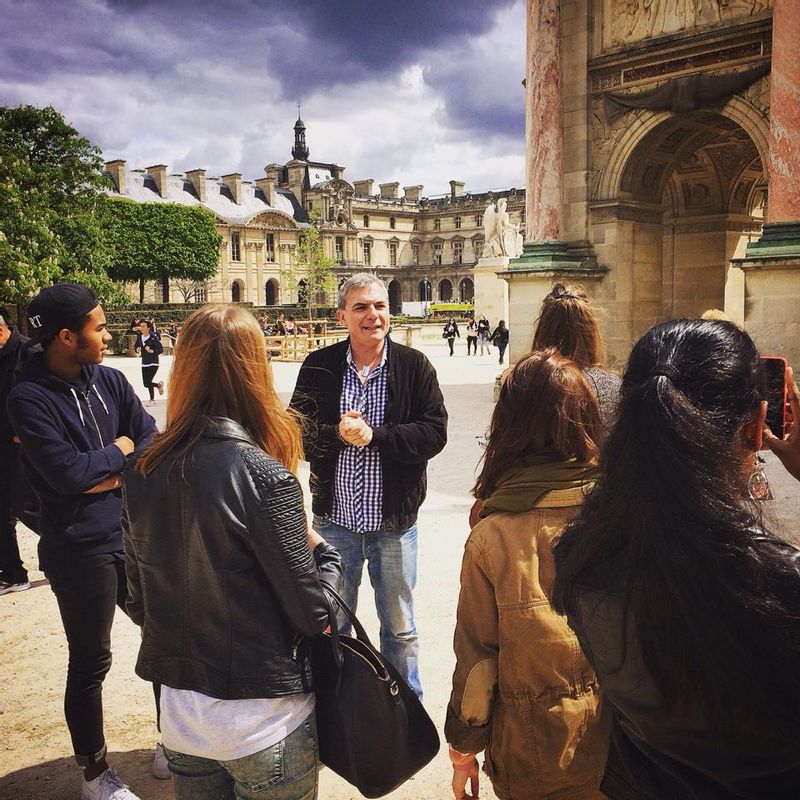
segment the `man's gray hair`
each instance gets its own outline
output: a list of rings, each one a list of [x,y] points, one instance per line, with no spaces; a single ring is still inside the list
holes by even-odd
[[[374,273],[362,272],[354,275],[345,280],[338,289],[337,298],[337,308],[344,311],[346,307],[346,296],[351,290],[358,289],[374,284],[380,286],[388,295],[388,291],[384,282]]]

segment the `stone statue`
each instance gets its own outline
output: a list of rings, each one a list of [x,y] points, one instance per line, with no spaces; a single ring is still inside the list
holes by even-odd
[[[485,244],[481,258],[488,258],[506,256],[510,258],[519,257],[522,253],[522,244],[523,238],[518,225],[512,224],[507,209],[507,198],[499,198],[496,208],[494,202],[489,203],[484,212],[484,222]]]

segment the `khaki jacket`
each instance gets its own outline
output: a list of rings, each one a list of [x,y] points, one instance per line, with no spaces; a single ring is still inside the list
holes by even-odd
[[[583,498],[582,488],[548,492],[533,510],[519,514],[495,513],[475,525],[465,545],[454,647],[457,659],[445,730],[447,740],[458,752],[475,753],[486,750],[484,767],[500,800],[601,800],[599,787],[608,749],[610,712],[603,703],[595,675],[565,619],[554,612],[548,599],[556,575],[551,546],[565,525],[576,516]]]

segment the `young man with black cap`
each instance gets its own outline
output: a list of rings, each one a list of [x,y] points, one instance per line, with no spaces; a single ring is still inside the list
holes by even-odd
[[[18,446],[13,440],[14,435],[6,411],[6,401],[12,387],[14,373],[21,359],[25,344],[28,340],[10,325],[5,311],[0,307],[0,595],[27,590],[30,586],[27,572],[21,560],[16,536],[17,512],[14,507],[21,494],[20,469],[18,463]]]
[[[102,718],[102,683],[111,663],[110,634],[116,604],[123,608],[127,590],[121,535],[121,475],[128,455],[151,439],[156,431],[154,420],[147,414],[122,372],[100,365],[112,336],[107,332],[105,315],[94,294],[81,284],[60,284],[43,289],[28,305],[28,321],[31,343],[42,346],[22,366],[7,403],[10,422],[21,443],[21,456],[27,474],[41,502],[39,561],[57,599],[70,651],[65,699],[65,714],[76,758],[84,773],[81,800],[137,800],[107,761]]]

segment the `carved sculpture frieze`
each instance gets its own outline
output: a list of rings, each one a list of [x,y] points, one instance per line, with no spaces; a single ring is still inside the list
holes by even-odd
[[[767,11],[772,5],[771,0],[710,0],[703,2],[696,0],[612,0],[609,18],[605,21],[610,27],[610,35],[606,40],[611,46],[615,46],[665,34],[701,27],[737,18],[757,16]]]

